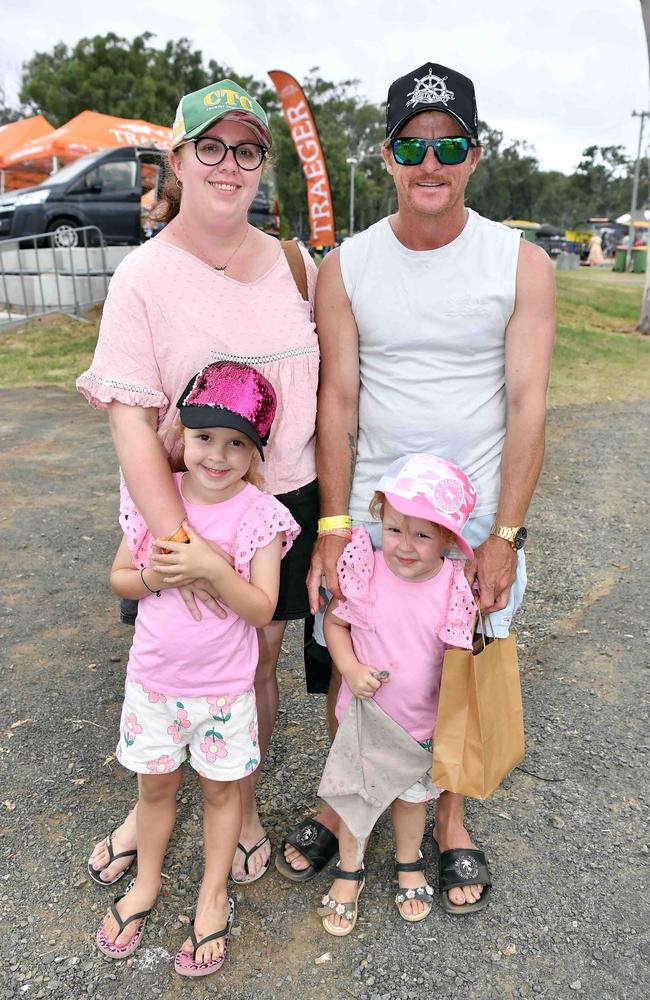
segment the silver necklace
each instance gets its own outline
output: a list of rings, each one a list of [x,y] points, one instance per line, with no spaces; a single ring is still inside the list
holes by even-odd
[[[203,253],[199,249],[191,238],[184,223],[182,223],[182,229],[185,237],[198,256],[216,271],[221,273],[225,272],[230,262],[241,248],[246,240],[251,226],[247,225],[244,235],[240,242],[224,263],[220,265],[213,265],[208,261]]]

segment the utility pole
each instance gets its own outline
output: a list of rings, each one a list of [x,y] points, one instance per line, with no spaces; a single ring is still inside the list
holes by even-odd
[[[650,266],[647,262],[642,304],[639,325],[639,330],[646,335],[650,335]],[[641,0],[641,7],[642,17],[646,39],[646,45],[648,52],[648,68],[650,71],[650,0]]]
[[[381,159],[381,153],[364,152],[360,146],[356,154],[347,157],[346,162],[350,167],[350,186],[349,209],[349,236],[354,235],[355,227],[355,172],[358,165],[363,161],[376,158]]]
[[[639,112],[633,111],[631,116],[640,118],[640,124],[638,148],[633,178],[633,184],[628,235],[628,245],[626,259],[626,270],[630,270],[631,265],[632,249],[634,244],[635,228],[635,217],[637,205],[642,144],[645,118],[650,116],[650,112],[645,111]]]

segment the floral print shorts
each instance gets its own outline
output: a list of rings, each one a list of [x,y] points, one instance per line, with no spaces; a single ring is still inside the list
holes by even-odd
[[[192,767],[202,776],[215,781],[239,780],[256,769],[260,759],[257,730],[257,715],[254,689],[236,696],[216,693],[202,697],[178,697],[164,692],[145,689],[140,683],[127,679],[121,719],[120,738],[116,752],[117,759],[129,770],[144,774],[163,774],[176,770],[189,755]]]

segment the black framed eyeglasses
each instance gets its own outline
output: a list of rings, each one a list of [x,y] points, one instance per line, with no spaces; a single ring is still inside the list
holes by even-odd
[[[423,162],[429,147],[433,148],[437,161],[444,165],[457,165],[465,161],[471,147],[477,147],[479,143],[476,139],[464,136],[451,136],[434,139],[428,139],[416,137],[401,137],[391,140],[391,148],[397,164],[410,166],[419,165]]]
[[[243,142],[232,145],[228,145],[218,138],[206,137],[201,137],[190,141],[194,143],[196,156],[201,163],[208,166],[215,166],[221,163],[231,150],[237,164],[241,169],[250,171],[258,169],[262,163],[268,150],[261,145],[253,142]]]

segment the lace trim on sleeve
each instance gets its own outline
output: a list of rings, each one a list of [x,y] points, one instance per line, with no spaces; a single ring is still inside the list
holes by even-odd
[[[440,638],[448,645],[468,649],[472,648],[473,629],[477,608],[471,589],[464,574],[462,560],[453,560],[452,576],[446,618],[438,633]]]
[[[127,542],[128,547],[133,559],[134,566],[139,569],[145,568],[148,564],[150,559],[152,546],[152,536],[142,516],[131,498],[125,483],[121,481],[120,486],[120,503],[119,522]]]
[[[130,406],[157,407],[161,416],[166,412],[169,402],[166,396],[160,391],[144,385],[136,384],[114,379],[102,378],[89,369],[80,376],[76,382],[77,389],[94,408],[105,409],[111,401],[116,400]]]
[[[351,541],[346,546],[337,564],[339,583],[345,600],[339,603],[333,614],[340,619],[358,627],[368,629],[374,629],[372,617],[373,604],[371,583],[374,570],[374,553],[369,535],[363,528],[353,529]]]
[[[282,541],[281,557],[284,558],[300,531],[300,527],[286,507],[269,494],[260,493],[247,510],[238,527],[236,537],[234,558],[236,571],[246,580],[250,581],[250,564],[257,550],[266,546],[281,532],[283,536]]]

